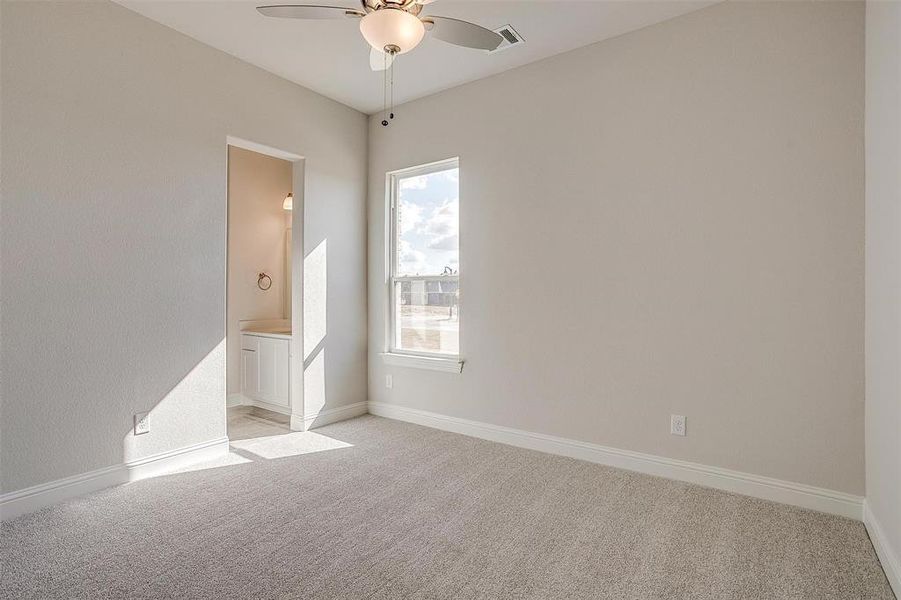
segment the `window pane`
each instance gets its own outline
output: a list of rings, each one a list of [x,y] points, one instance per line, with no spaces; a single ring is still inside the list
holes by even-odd
[[[457,274],[459,265],[458,205],[458,167],[426,174],[399,178],[397,182],[396,223],[396,274],[400,276]]]
[[[396,330],[395,347],[402,350],[457,355],[459,351],[458,331],[459,326],[457,300],[458,281],[453,277],[436,277],[423,280],[395,282],[395,318]]]

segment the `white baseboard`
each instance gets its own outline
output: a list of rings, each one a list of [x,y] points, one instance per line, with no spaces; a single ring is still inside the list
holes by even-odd
[[[0,495],[0,519],[7,520],[56,504],[110,487],[149,477],[156,476],[188,465],[218,457],[228,453],[228,438],[225,437],[158,454],[124,464],[112,466],[30,487],[25,489]]]
[[[243,405],[248,404],[247,399],[240,393],[235,393],[227,396],[226,403],[226,407],[229,408]]]
[[[896,596],[901,598],[901,558],[891,546],[885,533],[876,517],[872,512],[868,503],[864,500],[863,511],[863,520],[884,572]]]
[[[153,455],[124,464],[130,482],[161,475],[190,465],[225,456],[229,451],[229,441],[226,437],[204,442]]]
[[[897,592],[901,583],[901,565],[896,554],[888,545],[881,528],[860,497],[827,489],[651,455],[452,417],[415,409],[375,402],[360,402],[351,405],[325,410],[301,419],[292,415],[292,429],[304,430],[355,417],[369,412],[375,415],[409,422],[524,448],[555,454],[770,500],[864,521],[889,580]],[[123,483],[157,475],[198,462],[218,457],[228,452],[228,438],[220,438],[152,456],[123,465],[117,465],[0,495],[0,519],[10,519],[79,496]]]
[[[378,402],[369,402],[369,413],[376,415],[515,446],[588,461],[647,474],[696,484],[726,491],[787,504],[859,520],[863,518],[863,498],[842,492],[695,463],[631,451],[474,421]]]
[[[291,411],[290,407],[271,403],[246,396],[240,393],[235,393],[227,397],[226,407],[230,408],[242,406],[247,406],[260,408],[284,415],[290,415]]]
[[[128,476],[124,465],[116,465],[41,484],[20,490],[0,495],[0,519],[7,520],[77,497],[127,482]]]
[[[291,415],[291,409],[287,407],[247,397],[244,397],[242,405],[251,406],[260,408],[284,415]]]
[[[356,417],[366,414],[368,411],[368,403],[364,401],[348,405],[335,408],[322,410],[315,414],[307,415],[303,417],[296,415],[291,415],[291,419],[290,426],[292,430],[299,431],[303,431]]]

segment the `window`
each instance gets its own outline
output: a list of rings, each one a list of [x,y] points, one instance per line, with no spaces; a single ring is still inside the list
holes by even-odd
[[[456,359],[459,355],[459,194],[459,170],[457,158],[432,164],[394,172],[388,175],[389,231],[389,314],[388,350],[390,354]]]

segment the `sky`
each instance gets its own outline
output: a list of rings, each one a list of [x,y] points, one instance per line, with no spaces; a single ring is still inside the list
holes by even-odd
[[[444,272],[445,266],[458,271],[459,247],[458,223],[459,217],[458,168],[400,179],[398,183],[398,208],[400,223],[398,230],[398,275],[437,275]]]

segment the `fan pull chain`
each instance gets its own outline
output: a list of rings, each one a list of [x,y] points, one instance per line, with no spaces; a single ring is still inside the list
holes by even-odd
[[[390,92],[390,110],[389,117],[392,121],[394,118],[394,72],[396,60],[392,60],[390,67]],[[393,51],[392,54],[392,59],[396,58]]]
[[[388,54],[383,52],[383,67],[384,65],[383,74],[383,114],[388,112],[387,106],[388,70]],[[381,122],[382,126],[387,127],[389,123],[388,124],[388,120],[383,118]]]
[[[389,119],[393,120],[395,116],[394,113],[394,69],[395,59],[399,49],[397,46],[386,46],[384,53],[384,63],[383,106],[383,112],[385,117],[381,122],[382,126],[387,127],[389,124]]]

